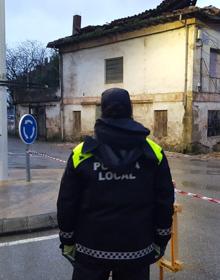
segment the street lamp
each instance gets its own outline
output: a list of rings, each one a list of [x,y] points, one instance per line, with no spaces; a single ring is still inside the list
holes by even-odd
[[[0,86],[0,182],[8,179],[8,152],[7,121],[7,100],[6,87],[4,86]],[[6,78],[6,53],[5,32],[5,2],[4,0],[0,0],[0,80],[5,80]]]

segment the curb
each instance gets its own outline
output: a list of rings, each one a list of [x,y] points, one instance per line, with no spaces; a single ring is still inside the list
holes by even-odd
[[[0,219],[0,237],[5,236],[16,234],[29,233],[44,230],[54,229],[58,227],[56,215],[57,215],[56,212],[51,212],[53,213],[49,213],[31,216],[24,217],[12,218],[7,219],[7,218]]]

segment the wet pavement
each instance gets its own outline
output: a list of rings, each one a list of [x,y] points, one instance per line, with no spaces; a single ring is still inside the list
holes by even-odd
[[[3,247],[0,247],[0,280],[51,280],[49,279],[58,280],[66,280],[71,279],[72,268],[66,260],[63,258],[59,249],[59,242],[58,238],[54,239],[36,242],[29,242],[25,244],[15,245]],[[44,236],[50,234],[57,234],[57,231],[50,231],[50,232],[30,234],[6,238],[2,239],[2,242],[7,242],[29,238],[36,238]]]
[[[193,158],[190,159],[186,158],[169,158],[169,161],[172,175],[177,185],[178,189],[180,189],[187,192],[191,192],[199,194],[205,196],[215,198],[220,200],[220,160],[213,159],[211,160],[201,160]],[[220,205],[218,205],[220,209]]]
[[[31,182],[26,182],[26,175],[25,170],[21,169],[9,169],[9,176],[10,180],[6,183],[0,183],[0,219],[7,218],[23,217],[36,215],[54,212],[56,209],[56,201],[63,169],[32,169],[31,172],[32,179]]]
[[[25,159],[25,145],[20,139],[14,138],[9,138],[9,179],[8,183],[0,184],[0,218],[13,217],[20,217],[27,214],[32,215],[45,213],[55,211],[56,207],[56,200],[61,177],[65,167],[65,163],[59,162],[37,155],[31,156],[31,173],[32,179],[30,183],[26,182]],[[173,178],[176,182],[178,189],[188,192],[195,193],[213,198],[220,199],[220,161],[216,157],[204,159],[208,155],[196,156],[191,156],[172,153],[167,152]],[[71,143],[57,143],[41,142],[39,141],[31,145],[31,149],[41,153],[46,153],[52,156],[63,160],[67,160],[75,144]],[[195,199],[187,197],[193,204]],[[219,209],[219,205],[215,205],[216,209]],[[204,204],[211,203],[204,201]],[[178,193],[177,197],[181,196]]]
[[[219,280],[220,270],[219,262],[220,258],[220,244],[219,239],[220,225],[219,221],[220,215],[220,205],[203,200],[177,194],[177,202],[181,203],[183,207],[183,212],[179,217],[180,260],[185,263],[185,267],[183,271],[176,274],[166,273],[165,279],[174,280]],[[25,180],[25,158],[24,154],[25,146],[20,140],[13,138],[9,140],[9,180],[10,184],[0,184],[0,213],[1,217],[20,217],[23,215],[35,215],[55,211],[60,179],[64,170],[65,164],[37,156],[31,157],[32,173],[32,182],[28,184]],[[57,239],[38,243],[25,245],[18,245],[22,247],[10,247],[0,248],[0,265],[6,269],[0,271],[0,279],[70,279],[71,269],[60,256],[57,248],[59,241]],[[172,153],[167,153],[173,177],[177,184],[178,189],[188,192],[196,193],[205,196],[220,199],[220,161],[217,154],[213,155],[190,156]],[[74,144],[70,144],[37,142],[31,149],[41,152],[66,160],[68,157]],[[152,279],[159,279],[158,271],[155,265],[152,269]],[[1,238],[1,243],[5,240]],[[12,262],[14,265],[11,269]],[[44,264],[48,262],[48,266]]]
[[[73,148],[77,144],[73,143],[57,143],[49,142],[37,141],[33,144],[29,146],[30,150],[32,150],[51,155],[62,160],[67,160]],[[24,169],[26,164],[25,159],[25,152],[26,146],[20,139],[13,137],[9,137],[8,147],[9,153],[8,152],[9,161],[8,159],[10,169],[14,168],[19,169]],[[31,166],[33,169],[56,168],[62,168],[66,165],[60,162],[49,160],[39,155],[32,155],[31,158]]]
[[[19,138],[9,137],[8,147],[9,173],[8,181],[0,183],[0,219],[30,216],[54,212],[56,211],[56,201],[61,178],[65,167],[65,163],[59,162],[42,157],[43,156],[35,155],[31,156],[30,160],[31,166],[31,182],[26,182],[26,165],[25,150],[26,146]],[[31,149],[43,153],[45,153],[64,160],[67,160],[70,154],[74,144],[70,143],[51,143],[38,141],[29,147]]]
[[[179,217],[180,230],[179,231],[179,259],[184,262],[184,267],[183,271],[175,273],[165,272],[165,280],[219,280],[220,269],[219,262],[220,256],[219,249],[219,224],[216,220],[215,211],[215,206],[211,204],[205,204],[201,201],[191,201],[186,198],[182,197],[178,199],[184,206],[184,211]],[[53,231],[43,232],[33,234],[21,235],[6,237],[1,239],[0,248],[0,280],[20,280],[27,279],[31,280],[48,279],[62,279],[64,280],[71,279],[72,269],[71,265],[62,257],[59,248],[59,241],[57,237],[58,230]],[[11,244],[10,242],[15,241],[32,238],[40,238],[45,235],[50,237],[46,240],[31,240],[23,244]],[[151,279],[159,279],[159,270],[156,264],[151,267]],[[5,243],[9,242],[6,246],[1,247],[1,243]],[[169,251],[167,249],[166,258],[169,258]]]

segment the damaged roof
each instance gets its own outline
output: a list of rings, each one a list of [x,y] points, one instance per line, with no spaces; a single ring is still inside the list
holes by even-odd
[[[137,15],[132,16],[115,20],[110,23],[104,24],[105,25],[87,26],[80,29],[77,34],[56,40],[52,42],[48,43],[47,47],[54,48],[59,48],[62,46],[80,42],[82,41],[86,41],[115,33],[119,33],[131,31],[146,27],[163,23],[167,22],[171,22],[179,19],[180,13],[183,19],[194,17],[211,21],[216,22],[220,22],[220,9],[210,6],[203,8],[195,7],[197,0],[165,0],[154,9],[147,10],[144,12]]]

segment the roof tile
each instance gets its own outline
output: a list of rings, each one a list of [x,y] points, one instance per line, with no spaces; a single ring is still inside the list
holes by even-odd
[[[180,14],[184,15],[186,19],[194,14],[194,16],[212,17],[219,17],[220,22],[220,10],[212,6],[202,8],[195,7],[197,0],[165,0],[154,9],[147,10],[137,15],[132,16],[114,20],[111,22],[103,25],[91,26],[87,26],[80,29],[79,33],[74,35],[59,39],[52,42],[48,43],[48,47],[54,48],[58,48],[64,45],[99,37],[118,32],[125,32],[139,29],[145,27],[171,21],[176,20]]]

